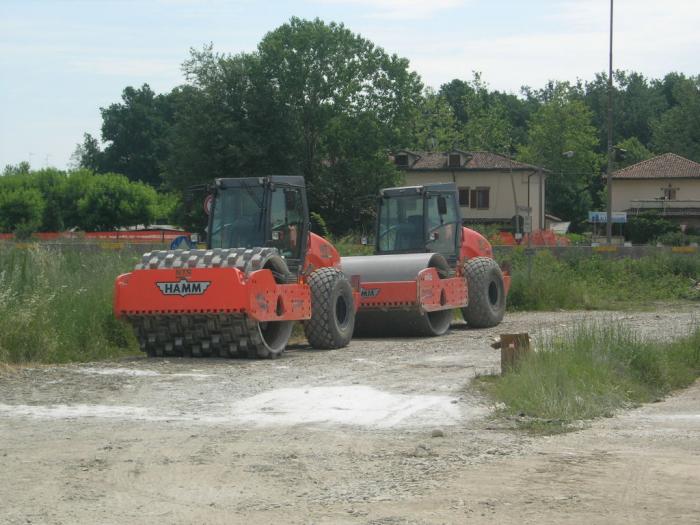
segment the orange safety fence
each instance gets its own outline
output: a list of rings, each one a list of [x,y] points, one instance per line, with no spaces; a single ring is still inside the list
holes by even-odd
[[[164,243],[169,242],[181,236],[190,236],[190,232],[174,230],[138,230],[136,231],[117,231],[95,232],[39,232],[32,234],[32,239],[43,241],[72,240],[81,240],[112,241],[135,243]],[[15,240],[14,234],[8,233],[0,233],[0,240]]]
[[[519,243],[511,232],[499,232],[493,235],[490,239],[493,245],[515,246],[519,245],[524,246],[528,245],[533,246],[570,246],[571,242],[567,237],[557,234],[550,230],[537,230],[529,234],[524,234],[522,239]]]

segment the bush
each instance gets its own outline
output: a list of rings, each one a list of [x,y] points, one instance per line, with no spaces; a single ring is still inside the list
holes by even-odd
[[[151,223],[154,217],[154,212],[157,202],[157,195],[154,189],[142,183],[130,182],[124,175],[110,174],[105,174],[96,177],[94,181],[88,188],[85,194],[78,202],[78,208],[82,216],[83,227],[87,230],[110,230],[120,227]]]
[[[700,243],[700,236],[687,234],[680,231],[674,231],[676,232],[667,233],[656,238],[653,242],[662,244],[666,246],[685,246],[690,244],[691,242]]]
[[[625,226],[625,239],[635,244],[646,244],[650,243],[655,239],[665,234],[676,231],[678,228],[673,223],[654,214],[647,214],[629,217],[628,221]]]

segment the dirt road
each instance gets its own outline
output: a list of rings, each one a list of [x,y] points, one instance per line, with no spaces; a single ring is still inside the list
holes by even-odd
[[[700,321],[700,306],[675,306],[642,313],[512,313],[496,330],[467,330],[457,325],[448,336],[434,339],[356,340],[344,350],[321,352],[297,346],[275,361],[133,359],[107,363],[21,369],[0,375],[0,523],[347,523],[374,524],[499,523],[700,523],[700,383],[669,399],[593,423],[588,429],[561,436],[531,437],[489,417],[492,406],[467,387],[474,374],[498,369],[499,354],[488,346],[497,333],[528,331],[533,334],[560,330],[582,319],[618,319],[641,332],[667,338]]]

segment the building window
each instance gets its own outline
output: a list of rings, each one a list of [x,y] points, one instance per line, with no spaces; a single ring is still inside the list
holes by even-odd
[[[469,207],[469,189],[468,187],[466,188],[459,188],[459,203],[460,207]]]
[[[470,207],[477,209],[489,209],[489,188],[477,188],[470,191]]]
[[[403,167],[407,167],[408,165],[408,155],[406,154],[397,154],[399,155],[395,155],[395,164],[398,166]]]
[[[459,154],[449,154],[448,166],[451,168],[456,168],[461,167],[461,155]]]
[[[669,187],[665,188],[663,188],[663,198],[666,200],[676,200],[677,198],[677,188],[674,188],[669,185]]]

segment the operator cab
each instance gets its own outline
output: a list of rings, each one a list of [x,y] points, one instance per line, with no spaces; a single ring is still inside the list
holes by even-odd
[[[209,248],[238,248],[275,247],[285,259],[290,270],[295,273],[306,253],[308,213],[303,176],[270,176],[264,177],[216,179],[214,188],[212,207],[209,218]]]
[[[450,263],[456,262],[461,238],[461,219],[456,199],[456,186],[451,183],[385,189],[380,192],[377,225],[377,233],[376,254],[387,254],[429,252],[441,253]]]

